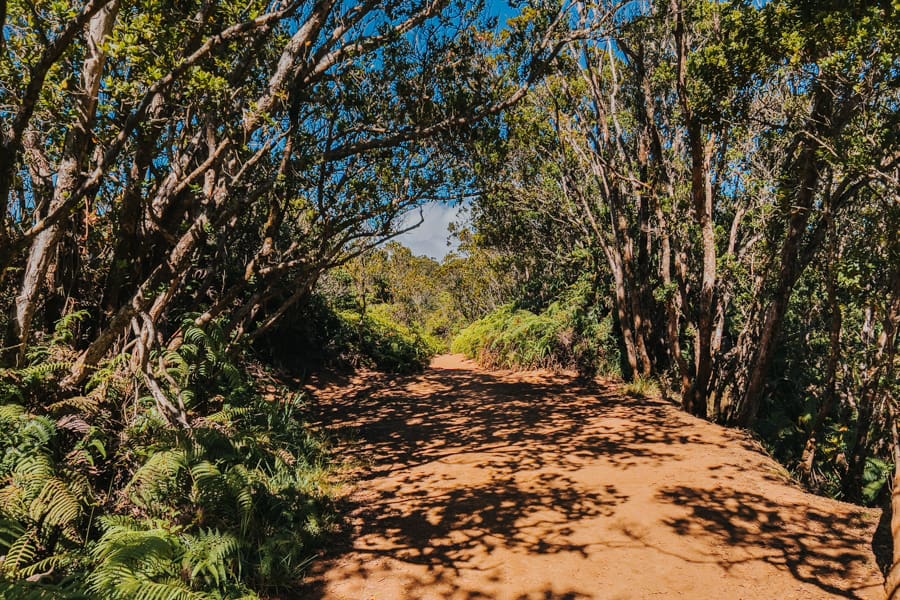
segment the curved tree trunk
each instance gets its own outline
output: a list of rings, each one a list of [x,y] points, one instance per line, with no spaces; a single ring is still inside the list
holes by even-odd
[[[61,206],[79,185],[83,168],[89,147],[105,60],[105,54],[102,47],[112,30],[118,11],[119,1],[114,1],[97,12],[89,21],[87,33],[87,55],[83,64],[81,96],[77,103],[78,114],[76,122],[67,135],[64,158],[60,162],[55,187],[49,210],[51,212]],[[55,255],[58,244],[65,230],[65,220],[61,220],[46,228],[36,236],[30,248],[19,293],[16,298],[12,323],[19,346],[17,362],[23,362],[40,293],[44,288],[46,275]]]

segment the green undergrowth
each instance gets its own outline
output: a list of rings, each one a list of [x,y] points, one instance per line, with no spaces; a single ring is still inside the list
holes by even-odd
[[[471,324],[460,332],[451,343],[451,351],[463,354],[490,368],[531,369],[535,368],[576,369],[582,373],[592,375],[599,374],[614,375],[619,373],[619,353],[613,334],[611,317],[594,308],[584,287],[575,285],[561,300],[551,304],[539,314],[510,305],[506,305]]]
[[[762,416],[754,424],[753,430],[759,437],[767,452],[788,469],[794,479],[803,483],[813,492],[833,498],[846,500],[841,479],[853,441],[859,434],[857,414],[849,415],[840,420],[826,420],[816,447],[816,462],[809,478],[805,481],[801,468],[804,447],[809,434],[808,430],[817,412],[819,399],[810,397],[800,400],[773,396],[765,400]],[[890,496],[890,485],[895,469],[894,463],[875,456],[866,457],[861,477],[859,497],[857,501],[867,506],[883,506]]]
[[[389,373],[408,374],[422,371],[434,355],[446,350],[446,343],[421,328],[402,324],[394,315],[394,307],[389,304],[374,304],[365,309],[336,307],[324,297],[316,296],[295,318],[288,321],[267,342],[272,357],[294,371],[313,371],[323,369],[351,370],[362,367]]]
[[[652,398],[660,395],[660,384],[654,379],[637,376],[630,382],[626,383],[622,388],[622,392],[626,395],[635,398]]]
[[[127,368],[128,358],[124,354],[100,370],[81,396],[70,396],[56,386],[57,373],[65,371],[65,352],[55,347],[28,368],[0,373],[0,599],[48,598],[118,600],[239,599],[275,596],[295,586],[335,525],[336,471],[327,442],[306,423],[306,397],[281,387],[264,395],[240,363],[228,359],[220,332],[187,328],[182,347],[159,356],[166,395],[185,406],[190,429],[172,427]]]
[[[392,317],[390,305],[383,304],[370,307],[363,314],[350,310],[341,311],[337,313],[349,334],[348,338],[353,345],[362,364],[383,371],[399,373],[407,373],[419,371],[425,367],[433,356],[445,349],[444,342],[418,329],[409,327],[399,323]]]

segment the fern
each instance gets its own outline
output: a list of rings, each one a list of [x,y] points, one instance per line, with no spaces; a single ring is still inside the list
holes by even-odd
[[[48,411],[52,414],[58,414],[66,412],[75,412],[89,415],[93,415],[99,412],[100,408],[100,401],[98,398],[89,396],[75,396],[58,401],[52,404],[48,407]]]
[[[70,313],[64,316],[56,323],[53,336],[50,342],[50,346],[71,345],[75,338],[75,330],[79,323],[90,317],[89,312],[82,310]]]
[[[90,598],[99,600],[205,598],[227,599],[254,598],[253,588],[270,590],[293,585],[315,553],[314,548],[333,523],[327,494],[326,446],[303,425],[301,396],[270,403],[255,394],[240,365],[231,360],[225,329],[217,325],[204,329],[186,327],[183,347],[161,356],[166,377],[159,378],[170,398],[179,397],[191,410],[192,431],[186,433],[172,429],[156,410],[154,400],[138,396],[140,382],[127,375],[127,358],[119,357],[101,366],[82,393],[47,404],[43,386],[68,366],[64,344],[75,336],[77,316],[65,323],[39,361],[22,370],[0,372],[0,555],[5,556],[0,572],[0,598]],[[40,574],[40,584],[23,580]]]
[[[175,579],[160,582],[150,581],[135,578],[131,579],[126,578],[119,584],[114,595],[109,596],[110,600],[116,599],[145,600],[202,600],[211,599],[210,595],[192,591],[182,583]]]
[[[67,581],[59,584],[33,583],[23,581],[7,582],[0,581],[0,598],[7,600],[91,600],[90,596],[75,582]]]
[[[21,534],[9,547],[2,565],[3,570],[7,573],[15,576],[28,565],[34,562],[39,549],[39,542],[38,533],[34,530],[28,530]]]
[[[15,421],[25,415],[25,408],[18,404],[5,404],[0,406],[0,421],[7,421],[5,422]]]
[[[133,492],[132,498],[138,505],[155,512],[161,498],[178,487],[178,476],[188,468],[187,456],[184,450],[179,448],[160,451],[152,455],[135,473],[125,489],[126,493]]]
[[[229,580],[235,578],[232,566],[237,560],[240,549],[240,544],[237,538],[231,535],[219,533],[211,530],[200,531],[198,535],[187,538],[185,544],[184,565],[190,572],[191,579],[203,578],[210,585],[217,588],[222,587]]]
[[[66,483],[56,478],[49,478],[45,483],[39,495],[30,504],[30,516],[35,522],[42,521],[45,526],[59,526],[66,525],[74,521],[80,516],[81,506],[79,502],[69,489]]]
[[[18,371],[19,376],[27,382],[36,382],[45,381],[51,378],[54,374],[67,372],[71,368],[73,363],[60,361],[54,362],[46,361],[31,365]]]

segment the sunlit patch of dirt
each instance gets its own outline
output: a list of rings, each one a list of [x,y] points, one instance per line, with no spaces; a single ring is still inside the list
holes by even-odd
[[[364,467],[349,499],[350,525],[331,555],[320,561],[300,597],[339,599],[502,599],[663,598],[732,599],[879,598],[882,580],[869,546],[878,514],[807,494],[787,483],[776,465],[742,434],[695,419],[659,400],[627,398],[613,386],[588,385],[567,374],[544,372],[488,372],[457,356],[441,356],[423,375],[403,378],[367,374],[319,389],[319,420],[348,441],[346,447]]]

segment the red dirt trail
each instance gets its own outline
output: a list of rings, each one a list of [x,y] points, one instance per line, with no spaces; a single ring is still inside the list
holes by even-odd
[[[744,599],[879,598],[882,581],[870,545],[878,513],[808,494],[790,484],[774,461],[760,453],[746,435],[690,417],[662,401],[626,397],[613,385],[583,385],[570,376],[543,372],[488,372],[457,356],[440,356],[423,375],[392,379],[370,375],[319,392],[323,423],[354,432],[357,442],[349,448],[364,465],[349,499],[351,513],[346,542],[317,565],[302,597],[348,600],[459,599]]]

